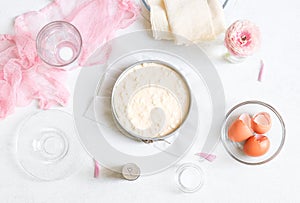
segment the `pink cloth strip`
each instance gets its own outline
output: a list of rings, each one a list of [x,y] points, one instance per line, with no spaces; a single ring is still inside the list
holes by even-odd
[[[55,0],[45,7],[38,11],[32,11],[19,16],[16,18],[14,26],[15,34],[11,35],[4,34],[0,35],[0,119],[14,112],[15,106],[24,106],[30,104],[34,99],[38,100],[40,108],[47,109],[54,105],[66,105],[70,95],[64,84],[66,80],[67,75],[65,70],[45,65],[37,56],[35,44],[35,39],[38,32],[44,25],[52,21],[59,20],[67,21],[76,26],[82,35],[83,43],[82,52],[79,58],[79,65],[83,66],[90,65],[89,58],[99,47],[114,36],[115,31],[125,28],[134,22],[139,12],[139,7],[130,0],[117,0],[113,1],[109,0]],[[92,62],[93,64],[103,62],[104,59],[100,59]],[[102,56],[107,57],[105,53]]]

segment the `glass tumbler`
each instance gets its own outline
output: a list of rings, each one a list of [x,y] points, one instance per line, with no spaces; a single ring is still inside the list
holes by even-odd
[[[47,64],[53,66],[60,67],[68,65],[75,61],[78,57],[80,53],[82,45],[82,39],[80,33],[77,28],[73,25],[67,22],[63,21],[53,21],[42,28],[39,32],[36,39],[36,43],[37,53],[40,58]]]

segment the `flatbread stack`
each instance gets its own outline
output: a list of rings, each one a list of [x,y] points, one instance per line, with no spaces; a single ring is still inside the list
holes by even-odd
[[[168,40],[174,40],[176,44],[187,44],[211,41],[217,38],[217,36],[225,31],[225,21],[222,6],[218,0],[148,0],[151,9],[150,16],[151,25],[154,38],[159,40],[163,39]]]

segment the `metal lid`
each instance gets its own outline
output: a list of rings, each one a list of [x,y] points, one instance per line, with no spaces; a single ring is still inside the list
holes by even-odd
[[[132,181],[132,180],[136,180],[140,175],[140,169],[136,164],[132,163],[127,163],[129,164],[124,165],[122,169],[122,174],[125,179]]]

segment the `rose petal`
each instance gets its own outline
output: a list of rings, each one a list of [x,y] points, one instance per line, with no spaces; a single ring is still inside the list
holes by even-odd
[[[94,162],[94,178],[100,177],[99,176],[100,170],[100,166],[98,162],[94,159],[93,158]]]
[[[262,82],[260,81],[262,81],[262,77],[264,69],[264,63],[262,59],[260,62],[261,65],[260,70],[258,76],[258,81]]]
[[[201,153],[194,154],[201,157],[211,162],[212,162],[216,159],[216,155],[205,153],[201,152]]]

